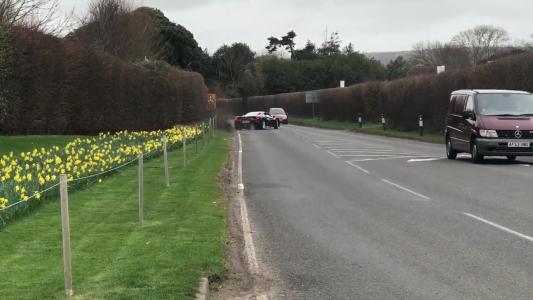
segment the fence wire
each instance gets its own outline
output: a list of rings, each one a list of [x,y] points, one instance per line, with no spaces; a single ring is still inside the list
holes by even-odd
[[[69,180],[66,182],[74,182],[91,179],[92,178],[101,176],[115,171],[125,167],[131,164],[136,161],[138,161],[138,157],[129,161],[118,166],[112,168],[108,170],[82,177]],[[25,203],[27,203],[38,195],[42,195],[47,192],[59,186],[60,184],[59,182],[41,191],[36,191],[33,195],[29,197],[25,200],[20,200],[7,206],[3,208],[0,208],[0,212],[1,213],[6,211],[11,208],[19,205]],[[142,158],[149,158],[159,152],[163,152],[163,148],[162,150],[155,149],[145,154],[146,153],[142,153]],[[6,225],[5,221],[0,214],[0,221],[5,225]],[[173,143],[167,149],[179,143]],[[198,135],[193,138],[198,139]]]

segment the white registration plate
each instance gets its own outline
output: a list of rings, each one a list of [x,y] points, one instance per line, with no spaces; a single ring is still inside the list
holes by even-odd
[[[529,148],[530,146],[530,142],[508,142],[508,147],[511,148]]]
[[[243,124],[247,124],[251,122],[248,120],[243,120],[242,122]]]

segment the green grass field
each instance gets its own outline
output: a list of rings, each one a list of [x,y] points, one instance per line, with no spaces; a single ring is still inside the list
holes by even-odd
[[[224,247],[226,232],[226,215],[218,177],[227,159],[229,134],[219,133],[213,138],[201,141],[199,155],[194,155],[194,145],[188,145],[188,166],[184,169],[182,165],[182,153],[180,149],[169,153],[171,187],[165,187],[161,157],[146,161],[144,167],[145,189],[145,222],[143,226],[138,225],[137,166],[133,165],[88,188],[70,193],[70,211],[74,299],[193,299],[201,275],[215,274],[222,276],[224,268]],[[59,201],[49,201],[30,214],[12,222],[0,234],[0,299],[62,299],[64,291],[60,213]]]
[[[77,136],[70,136],[66,135],[64,136],[0,136],[0,155],[8,154],[9,152],[18,153],[25,151],[31,151],[36,148],[49,148],[53,146],[63,146],[75,138]]]
[[[444,138],[442,134],[431,133],[427,133],[422,136],[421,137],[417,131],[410,131],[388,130],[384,131],[380,124],[365,124],[363,128],[359,128],[359,124],[349,122],[330,120],[303,118],[295,117],[291,116],[290,119],[291,124],[331,129],[347,130],[360,133],[393,137],[409,139],[435,143],[444,143]]]

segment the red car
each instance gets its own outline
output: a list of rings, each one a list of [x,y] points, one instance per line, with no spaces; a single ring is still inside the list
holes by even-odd
[[[280,121],[280,123],[287,124],[288,124],[288,118],[287,114],[284,110],[283,108],[270,108],[269,113],[271,115]]]
[[[236,116],[234,119],[234,126],[236,130],[253,128],[261,130],[262,129],[266,129],[266,127],[273,127],[274,129],[278,129],[280,124],[279,120],[267,113],[262,111],[257,111],[255,112],[250,112],[242,116]]]

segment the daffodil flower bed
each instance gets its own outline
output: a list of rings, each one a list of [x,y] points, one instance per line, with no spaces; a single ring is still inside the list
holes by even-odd
[[[202,134],[204,127],[181,126],[165,130],[133,132],[123,131],[112,134],[108,133],[102,133],[95,137],[85,138],[77,138],[63,147],[56,147],[35,149],[30,152],[23,152],[17,155],[11,154],[0,157],[0,212],[11,213],[22,207],[27,206],[30,200],[38,202],[44,197],[45,192],[57,186],[60,174],[66,174],[69,181],[81,181],[115,169],[135,160],[140,153],[149,154],[161,151],[163,146],[163,139],[167,139],[168,147],[171,148],[175,145],[181,145],[183,135],[190,139]]]

